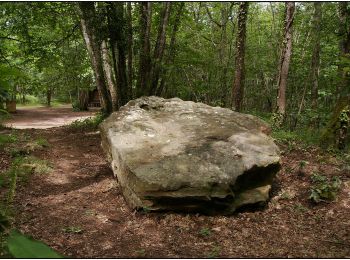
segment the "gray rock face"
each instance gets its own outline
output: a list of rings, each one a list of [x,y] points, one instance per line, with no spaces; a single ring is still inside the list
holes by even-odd
[[[133,100],[105,120],[100,126],[103,147],[111,163],[113,171],[119,182],[127,203],[133,208],[144,208],[150,210],[175,210],[231,213],[241,206],[260,202],[264,202],[268,199],[272,181],[280,166],[279,149],[274,143],[272,138],[265,134],[269,128],[263,121],[251,115],[242,114],[226,109],[174,98],[169,100],[151,96]]]

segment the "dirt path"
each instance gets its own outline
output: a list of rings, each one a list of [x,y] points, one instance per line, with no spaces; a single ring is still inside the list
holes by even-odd
[[[71,105],[63,105],[58,107],[24,107],[17,109],[17,113],[11,114],[11,119],[5,121],[5,126],[14,128],[19,129],[28,129],[32,128],[39,129],[44,129],[66,125],[78,119],[83,119],[93,115],[95,112],[88,111],[80,112],[73,112]]]
[[[254,212],[250,211],[241,212],[231,216],[208,216],[171,213],[149,213],[131,211],[124,202],[121,192],[100,147],[99,132],[73,132],[66,127],[61,127],[48,130],[23,130],[33,138],[41,136],[48,140],[50,147],[44,150],[33,152],[35,156],[52,162],[53,172],[43,175],[33,175],[29,182],[19,186],[15,202],[16,214],[15,226],[23,232],[45,242],[67,257],[82,258],[120,258],[141,257],[164,258],[188,258],[221,257],[225,258],[258,257],[290,257],[303,258],[324,257],[337,258],[350,257],[350,191],[349,172],[340,169],[338,165],[317,152],[297,149],[286,152],[283,157],[283,170],[279,173],[275,186],[272,199],[266,208]],[[316,170],[327,174],[340,176],[344,183],[342,191],[335,202],[316,205],[309,204],[310,174]],[[297,170],[301,159],[309,162],[305,174],[300,174]],[[323,158],[327,163],[319,163],[316,158]]]

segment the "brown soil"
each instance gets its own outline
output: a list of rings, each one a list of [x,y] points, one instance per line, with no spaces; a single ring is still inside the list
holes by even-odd
[[[28,129],[32,128],[39,129],[44,129],[66,125],[78,119],[83,119],[93,115],[95,113],[90,111],[78,112],[73,112],[71,105],[63,105],[59,107],[26,107],[17,109],[16,113],[11,114],[11,118],[5,122],[5,126],[14,128],[19,129]]]
[[[160,213],[134,212],[128,208],[100,146],[100,137],[98,132],[75,132],[66,127],[43,130],[22,130],[33,138],[44,137],[50,142],[50,147],[34,152],[35,156],[50,161],[55,169],[49,174],[32,176],[28,183],[19,186],[15,201],[15,226],[22,232],[46,243],[67,257],[80,258],[129,258],[140,257],[163,258],[192,258],[221,257],[225,258],[258,257],[326,257],[335,258],[350,257],[350,175],[348,169],[344,169],[334,157],[322,153],[316,149],[306,149],[296,148],[290,151],[283,147],[283,166],[274,186],[271,200],[266,207],[255,211],[248,209],[231,216],[207,216],[198,214]],[[340,176],[343,182],[342,189],[334,202],[313,205],[308,199],[311,183],[310,174],[317,171],[329,175]],[[299,165],[301,160],[310,162],[301,172]]]

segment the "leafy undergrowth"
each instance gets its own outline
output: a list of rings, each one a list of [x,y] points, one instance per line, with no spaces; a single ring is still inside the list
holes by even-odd
[[[271,199],[265,207],[244,209],[231,216],[207,216],[199,214],[182,214],[170,212],[157,213],[135,212],[127,207],[120,188],[113,177],[110,167],[100,146],[100,135],[94,130],[76,130],[69,127],[63,127],[50,130],[31,130],[32,139],[37,140],[39,136],[48,140],[49,146],[44,149],[35,150],[31,155],[48,162],[53,170],[48,174],[31,174],[27,182],[20,182],[14,201],[14,226],[24,234],[44,242],[64,256],[78,258],[130,258],[134,257],[151,258],[222,258],[259,257],[274,258],[278,257],[311,258],[316,257],[337,258],[350,256],[350,239],[348,230],[350,209],[350,158],[348,154],[322,150],[316,146],[307,144],[292,138],[285,140],[277,140],[281,150],[282,169],[277,176],[271,192]],[[319,195],[321,200],[313,199],[312,194],[315,190]],[[327,195],[327,189],[332,191],[332,195]],[[21,134],[29,133],[29,130],[23,130]],[[9,155],[8,160],[13,160]]]
[[[88,131],[97,130],[99,125],[105,118],[105,116],[101,113],[99,113],[94,116],[84,119],[79,119],[71,123],[69,126],[72,131]]]

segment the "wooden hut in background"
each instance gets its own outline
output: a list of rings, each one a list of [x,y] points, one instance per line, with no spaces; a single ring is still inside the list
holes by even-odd
[[[88,107],[99,107],[101,106],[99,93],[97,89],[93,89],[95,90],[89,91],[89,98]]]

